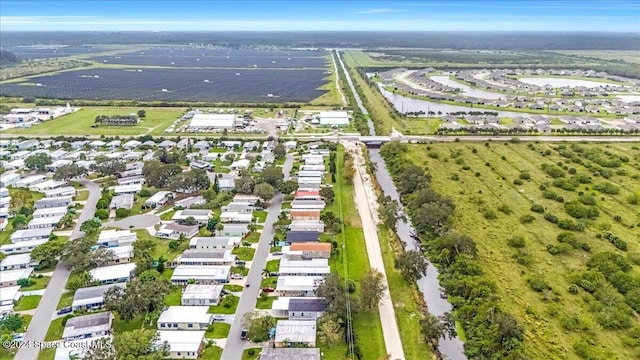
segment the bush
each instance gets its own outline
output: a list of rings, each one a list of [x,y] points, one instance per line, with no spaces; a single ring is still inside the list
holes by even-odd
[[[556,238],[559,242],[568,244],[572,246],[574,248],[578,248],[581,246],[580,245],[577,238],[575,234],[570,232],[561,232]]]
[[[504,204],[503,204],[498,207],[498,211],[502,212],[503,213],[508,215],[511,214],[512,211],[508,205]]]
[[[125,208],[120,208],[116,209],[116,217],[121,218],[129,216],[130,212],[130,210]]]
[[[508,240],[508,245],[515,248],[523,248],[526,246],[526,242],[524,237],[522,236],[516,236],[509,239]]]
[[[427,156],[433,159],[439,159],[440,156],[438,152],[434,151],[429,151],[427,154]]]
[[[552,183],[554,187],[555,186],[564,190],[569,191],[573,191],[576,189],[576,185],[573,181],[566,179],[555,179]]]
[[[555,192],[549,189],[547,189],[543,191],[543,197],[547,199],[555,200],[558,196]]]
[[[95,216],[102,220],[105,220],[109,218],[109,211],[105,209],[99,209],[95,211]]]
[[[512,182],[516,185],[523,185],[524,181],[523,183],[523,180],[519,179],[516,179]]]
[[[487,209],[483,212],[483,216],[488,220],[492,220],[497,218],[497,216],[496,212],[491,209]]]
[[[563,169],[559,166],[551,164],[546,163],[541,166],[541,167],[544,172],[548,175],[553,178],[560,178],[565,176],[565,173]]]
[[[599,212],[597,208],[583,205],[578,202],[574,201],[569,202],[565,203],[565,211],[570,215],[575,218],[581,219],[583,218],[594,219],[599,216]]]
[[[579,291],[579,286],[575,284],[571,284],[567,289],[569,293],[573,294],[577,294]]]
[[[531,179],[531,175],[527,172],[525,171],[521,171],[519,175],[519,179],[525,180],[529,180]]]
[[[531,215],[523,215],[525,216],[521,216],[519,219],[522,224],[527,224],[533,222],[535,219],[536,218]]]
[[[582,204],[587,205],[596,205],[596,200],[594,196],[588,195],[581,195],[579,198],[579,200]]]
[[[146,189],[142,189],[139,193],[139,196],[142,197],[150,197],[151,195],[151,194],[150,190]]]
[[[527,279],[527,282],[531,288],[535,291],[540,292],[551,289],[549,285],[542,279],[535,277],[532,276]]]
[[[615,195],[619,194],[619,188],[616,186],[610,183],[602,183],[594,186],[594,189],[606,194]]]
[[[544,219],[552,223],[558,223],[558,217],[550,213],[546,213],[544,216]]]
[[[547,245],[547,250],[550,254],[554,255],[561,254],[566,254],[570,252],[573,248],[570,244],[561,243],[556,245],[550,245],[552,244]]]
[[[543,206],[539,204],[533,204],[530,209],[532,211],[538,213],[544,213],[544,211],[545,211]]]

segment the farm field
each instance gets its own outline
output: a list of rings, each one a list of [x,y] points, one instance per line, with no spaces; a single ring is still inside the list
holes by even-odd
[[[24,82],[4,83],[0,91],[3,96],[32,96],[38,98],[72,99],[83,100],[135,100],[246,102],[308,102],[324,94],[319,88],[324,85],[325,70],[321,69],[194,69],[190,68],[176,69],[148,68],[141,69],[129,68],[122,69],[106,68],[96,68],[81,70],[73,70],[26,78]]]
[[[491,142],[487,143],[409,145],[408,158],[432,175],[431,189],[452,199],[456,205],[451,228],[474,239],[478,250],[477,263],[484,272],[480,278],[495,282],[500,309],[512,315],[523,328],[525,353],[532,359],[562,358],[567,359],[631,359],[640,356],[639,338],[640,323],[628,304],[638,312],[640,265],[639,255],[640,199],[640,144],[587,144]],[[562,230],[558,224],[572,223],[575,230]]]
[[[95,117],[99,115],[127,115],[131,113],[135,113],[141,108],[131,107],[83,107],[81,110],[38,125],[27,128],[17,128],[6,130],[1,133],[9,135],[31,134],[50,135],[102,135],[109,136],[122,135],[145,134],[158,135],[163,134],[165,129],[174,121],[184,113],[185,109],[181,108],[145,108],[146,116],[136,126],[102,126],[94,128],[90,127],[95,123]]]
[[[87,46],[51,46],[41,45],[39,46],[19,46],[6,48],[6,50],[12,52],[22,59],[38,59],[55,58],[79,55],[83,55],[102,52],[108,50],[108,48]]]

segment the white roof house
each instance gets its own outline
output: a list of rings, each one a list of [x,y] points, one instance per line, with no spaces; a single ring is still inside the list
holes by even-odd
[[[135,263],[127,263],[125,264],[121,264],[103,267],[96,268],[88,271],[92,280],[97,281],[101,283],[106,284],[121,282],[126,282],[130,281],[132,274],[136,267]]]
[[[21,297],[20,286],[16,286],[4,287],[0,293],[0,306],[5,306],[14,304]]]
[[[65,181],[50,180],[52,179],[29,186],[31,187],[28,188],[32,191],[42,192],[46,190],[49,190],[59,188],[64,186],[68,183]]]
[[[67,320],[62,337],[66,340],[71,340],[108,335],[111,333],[112,324],[114,319],[113,315],[110,311],[74,317]]]
[[[217,284],[229,282],[231,266],[213,266],[207,265],[203,266],[197,265],[179,265],[174,270],[171,280],[174,284],[186,284],[191,280],[195,280],[195,284]]]
[[[5,257],[0,263],[0,270],[3,271],[18,269],[24,269],[37,264],[37,261],[32,260],[30,253],[24,253],[22,254],[18,254]]]
[[[347,111],[322,111],[319,115],[320,121],[320,125],[333,126],[331,125],[342,126],[347,126],[349,123],[349,117]]]
[[[313,296],[316,287],[323,281],[323,277],[319,276],[279,276],[277,281],[276,292],[279,296]]]
[[[68,209],[67,207],[52,207],[54,208],[50,208],[36,209],[33,213],[33,218],[49,217],[64,216],[66,213]]]
[[[196,359],[203,346],[203,342],[205,334],[205,331],[181,331],[158,331],[159,339],[159,343],[167,343],[169,346],[169,358],[176,359]]]
[[[23,241],[36,240],[48,240],[49,237],[52,231],[52,228],[39,228],[37,229],[24,229],[18,230],[13,233],[10,238],[12,243],[15,243]]]
[[[17,282],[19,279],[28,278],[31,274],[33,272],[33,268],[29,268],[9,270],[3,271],[1,272],[2,276],[0,276],[0,287],[4,288],[5,287],[9,287],[18,285]]]
[[[52,228],[56,226],[60,221],[62,219],[62,215],[55,215],[57,216],[44,217],[34,218],[28,223],[27,228],[31,229]]]
[[[223,285],[208,285],[188,284],[182,294],[181,301],[181,305],[186,306],[213,306],[217,305],[220,299]]]
[[[315,347],[316,339],[316,321],[302,320],[279,320],[276,326],[276,332],[274,341],[276,347],[289,347],[290,344],[305,344],[310,347]]]
[[[194,237],[190,240],[189,247],[191,249],[232,249],[241,243],[241,237]]]
[[[28,253],[32,251],[37,246],[47,242],[49,240],[47,235],[47,238],[32,240],[20,241],[13,243],[7,244],[0,246],[0,252],[7,254],[13,254]]]
[[[251,213],[225,212],[227,211],[220,213],[220,221],[224,223],[251,223],[253,219],[253,214]]]
[[[213,321],[213,314],[208,313],[209,306],[170,306],[161,313],[157,323],[158,330],[205,330]]]
[[[98,245],[109,247],[122,246],[131,244],[137,240],[137,234],[128,230],[103,230],[100,234],[98,238]]]
[[[115,186],[114,188],[114,192],[116,195],[127,194],[134,194],[140,192],[142,189],[142,184],[131,184],[129,185],[123,185]]]
[[[235,114],[194,114],[193,118],[190,123],[189,128],[194,129],[232,129],[235,125],[235,121],[236,117]]]
[[[112,284],[88,287],[77,289],[74,294],[73,301],[71,306],[74,311],[81,309],[93,309],[102,307],[104,304],[104,295],[106,291],[114,287],[118,287],[125,288],[127,283],[116,283]]]
[[[76,193],[76,189],[70,186],[65,186],[67,187],[63,187],[47,190],[45,190],[44,193],[46,198],[58,197],[69,196],[74,196]]]
[[[233,265],[236,259],[236,255],[232,254],[232,250],[218,249],[211,250],[209,249],[187,249],[181,254],[177,256],[173,263],[177,265]]]
[[[17,187],[23,187],[27,188],[39,183],[46,181],[46,177],[42,175],[33,175],[21,179],[14,185]]]
[[[235,161],[230,165],[230,169],[233,170],[247,170],[250,164],[250,160],[248,159],[241,159],[236,161]]]
[[[185,221],[187,218],[192,217],[196,223],[202,224],[206,223],[211,216],[211,210],[186,209],[184,210],[179,210],[174,213],[172,220],[177,221]]]
[[[159,191],[145,201],[145,206],[152,207],[162,206],[172,198],[175,194],[169,191]]]

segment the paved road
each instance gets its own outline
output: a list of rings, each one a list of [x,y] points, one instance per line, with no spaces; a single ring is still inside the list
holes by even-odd
[[[370,267],[378,271],[383,275],[384,283],[387,288],[379,305],[379,311],[383,334],[387,352],[392,360],[400,359],[404,360],[405,357],[395,315],[395,310],[388,289],[388,285],[375,220],[374,212],[369,201],[370,198],[376,196],[371,193],[367,194],[363,180],[362,175],[365,170],[361,167],[361,155],[356,155],[356,173],[354,177],[354,183],[356,207],[361,219]]]
[[[284,181],[290,180],[290,173],[292,169],[293,165],[293,161],[294,159],[292,154],[286,154],[285,163],[284,163],[282,171],[284,175]]]
[[[142,214],[140,215],[136,215],[122,219],[123,220],[111,221],[103,225],[106,227],[116,227],[122,229],[144,229],[152,227],[160,222],[160,218],[158,215],[150,214]]]
[[[56,311],[57,305],[59,301],[70,273],[66,266],[63,262],[59,262],[56,267],[51,279],[45,290],[44,294],[35,313],[24,337],[24,341],[43,341],[49,327],[50,322]],[[90,191],[88,200],[87,200],[69,240],[74,240],[81,237],[85,234],[79,230],[82,223],[94,216],[96,205],[101,195],[101,190],[100,186],[88,180],[79,180],[78,182],[84,185]],[[38,349],[34,347],[29,348],[21,348],[16,355],[15,360],[35,360],[38,356]]]
[[[240,360],[245,347],[246,341],[240,340],[240,335],[242,328],[242,318],[246,312],[254,311],[262,278],[262,271],[266,264],[266,260],[270,250],[270,244],[274,236],[273,225],[277,220],[281,210],[283,195],[278,193],[272,200],[268,210],[268,214],[260,237],[259,244],[254,256],[253,262],[245,283],[252,285],[248,288],[245,288],[240,299],[236,312],[223,352],[221,360]]]

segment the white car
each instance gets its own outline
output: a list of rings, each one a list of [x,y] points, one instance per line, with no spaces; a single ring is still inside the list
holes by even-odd
[[[223,321],[227,318],[223,315],[219,314],[215,314],[213,317],[214,320],[217,321]]]
[[[231,277],[233,279],[242,279],[245,277],[241,274],[232,274]]]

